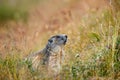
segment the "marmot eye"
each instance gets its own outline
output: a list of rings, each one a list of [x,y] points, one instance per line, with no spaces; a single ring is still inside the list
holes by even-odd
[[[60,36],[56,36],[56,38],[60,38]]]
[[[51,43],[54,41],[52,40],[47,40]]]

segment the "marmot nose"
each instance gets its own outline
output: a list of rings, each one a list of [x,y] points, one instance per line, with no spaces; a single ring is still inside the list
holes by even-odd
[[[67,38],[67,35],[64,36]]]

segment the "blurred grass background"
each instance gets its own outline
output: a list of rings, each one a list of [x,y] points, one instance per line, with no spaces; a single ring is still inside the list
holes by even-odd
[[[1,80],[51,80],[53,79],[43,74],[48,74],[44,70],[40,71],[32,71],[30,62],[23,62],[23,58],[31,53],[43,48],[47,42],[48,38],[52,35],[63,33],[68,35],[69,39],[67,44],[65,47],[66,55],[66,59],[64,65],[63,63],[63,68],[60,75],[62,80],[120,80],[120,1],[118,0],[99,1],[93,0],[61,0],[63,1],[56,0],[41,2],[40,3],[36,0],[33,3],[33,0],[1,0],[0,4],[0,23],[4,22],[5,25],[0,25],[0,79]],[[28,20],[26,25],[18,20]]]
[[[0,21],[5,21],[3,22],[10,20],[15,20],[16,21],[22,19],[23,20],[27,20],[28,16],[28,13],[30,6],[37,4],[37,2],[41,1],[43,0],[0,0]]]

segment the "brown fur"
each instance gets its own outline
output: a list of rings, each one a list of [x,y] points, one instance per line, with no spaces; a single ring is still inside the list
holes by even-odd
[[[29,56],[28,56],[27,60],[31,60],[33,69],[36,70],[43,70],[40,68],[44,68],[51,76],[51,74],[55,76],[57,76],[60,72],[62,68],[61,66],[63,62],[64,56],[64,52],[63,48],[67,39],[67,37],[63,35],[60,35],[60,37],[66,37],[64,41],[62,42],[60,42],[64,39],[59,39],[59,41],[56,37],[56,36],[51,37],[51,38],[49,39],[54,41],[52,43],[48,43],[44,49],[37,52]],[[56,47],[51,47],[54,46]]]

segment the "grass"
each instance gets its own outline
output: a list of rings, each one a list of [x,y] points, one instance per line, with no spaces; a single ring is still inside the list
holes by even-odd
[[[41,0],[33,0],[35,1],[29,0],[24,0],[26,1],[22,0],[18,1],[20,0],[13,0],[15,1],[9,0],[1,0],[0,5],[0,22],[6,22],[12,20],[16,21],[20,21],[21,20],[25,22],[26,20],[27,22],[28,16],[28,12],[31,7],[31,5],[35,4],[39,1]]]
[[[45,32],[47,33],[42,36],[43,42],[41,39],[37,38],[37,40],[34,39],[32,40],[33,42],[32,46],[28,47],[29,48],[23,47],[25,43],[26,42],[21,43],[17,43],[20,45],[18,46],[10,46],[10,48],[8,48],[4,47],[2,51],[0,53],[3,54],[5,53],[8,54],[3,57],[0,57],[0,80],[42,80],[52,80],[52,79],[47,77],[43,77],[44,75],[43,74],[47,73],[48,72],[42,73],[45,71],[44,70],[40,71],[32,71],[30,62],[24,62],[23,59],[25,55],[25,54],[36,51],[37,50],[39,46],[42,47],[46,42],[49,36],[55,34],[60,33],[64,33],[68,35],[69,39],[67,44],[65,47],[66,55],[66,59],[64,64],[63,65],[63,69],[61,72],[61,79],[64,80],[119,80],[120,78],[120,31],[120,12],[118,11],[117,10],[115,14],[111,8],[102,11],[101,13],[93,12],[89,13],[87,16],[83,16],[80,22],[78,23],[77,23],[73,21],[64,28],[64,30],[60,29],[57,29],[59,30],[53,32],[51,31]],[[41,45],[34,46],[33,45],[34,43],[36,44],[41,43]],[[34,51],[30,49],[34,47],[35,49]],[[13,45],[14,41],[10,43]],[[39,43],[36,43],[33,41],[37,41]],[[28,42],[31,43],[31,40]],[[43,75],[41,78],[40,74],[41,75]],[[21,49],[18,48],[22,47]],[[21,40],[24,41],[24,39]],[[8,42],[10,41],[5,41]]]
[[[78,50],[80,57],[79,55],[76,59],[74,56],[74,61],[72,58],[72,64],[70,65],[71,67],[69,71],[70,71],[72,76],[72,80],[88,80],[92,79],[109,80],[116,80],[120,79],[120,61],[118,60],[117,60],[120,53],[119,52],[120,48],[119,47],[115,48],[116,46],[120,45],[119,40],[120,39],[116,39],[120,36],[118,32],[119,32],[120,21],[119,20],[120,14],[115,15],[118,17],[113,16],[113,15],[110,10],[105,10],[107,11],[103,11],[101,15],[100,13],[99,16],[97,16],[93,17],[94,14],[91,15],[85,19],[80,27],[80,28],[84,28],[80,30],[81,34],[78,36],[82,37],[80,39],[80,43],[78,40],[79,45],[77,46],[76,47],[74,43],[74,48],[77,47],[74,52],[71,51],[74,55],[78,53],[73,53]],[[85,44],[84,49],[80,50],[79,49],[83,44],[84,46]],[[83,56],[84,54],[84,59],[82,58]],[[83,32],[86,31],[87,29],[87,32]],[[90,18],[89,19],[89,20],[86,19]],[[75,49],[70,49],[73,50]],[[90,23],[89,21],[90,19]],[[69,55],[71,55],[70,53]],[[92,16],[92,19],[91,17]]]

